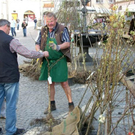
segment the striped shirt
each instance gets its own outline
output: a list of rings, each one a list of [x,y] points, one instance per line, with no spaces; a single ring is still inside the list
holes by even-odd
[[[62,35],[62,40],[63,44],[65,42],[70,42],[69,34],[67,28],[64,28]],[[51,31],[53,32],[49,32],[49,36],[48,34],[49,38],[55,38],[55,31],[56,27]],[[40,30],[38,37],[36,41],[36,44],[41,45],[41,32]]]
[[[44,57],[44,56],[43,52],[33,51],[28,50],[28,49],[19,42],[19,40],[15,39],[13,39],[10,43],[10,50],[13,54],[15,52],[27,58],[39,58]]]

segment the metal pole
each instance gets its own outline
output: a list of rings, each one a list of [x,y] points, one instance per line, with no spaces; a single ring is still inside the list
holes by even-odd
[[[82,8],[83,18],[83,33],[86,33],[87,31],[87,24],[86,17],[87,11],[86,7],[87,3],[87,0],[83,1],[85,0],[83,0],[82,3],[84,7]]]

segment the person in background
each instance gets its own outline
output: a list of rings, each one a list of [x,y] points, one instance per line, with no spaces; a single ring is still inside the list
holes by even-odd
[[[24,21],[22,22],[23,34],[25,38],[27,35],[27,29],[26,28],[28,25],[25,20],[24,18]]]
[[[35,16],[34,22],[35,26],[34,24],[34,29],[36,29],[37,21],[36,17]]]
[[[47,59],[43,59],[43,63],[41,69],[41,73],[39,79],[40,80],[48,80],[48,85],[50,85],[50,101],[51,111],[52,111],[56,110],[55,97],[55,83],[61,83],[61,85],[64,90],[67,97],[68,102],[69,112],[71,112],[74,108],[74,104],[72,100],[72,97],[71,90],[68,83],[68,71],[67,62],[71,62],[70,45],[70,38],[69,33],[67,27],[64,26],[58,23],[55,14],[51,12],[47,12],[45,16],[44,17],[46,24],[46,26],[42,27],[41,31],[39,34],[39,36],[36,42],[36,46],[35,47],[37,51],[42,50],[42,51],[45,50],[49,52],[49,58],[48,56],[49,64],[49,65],[51,68],[49,72],[50,74],[50,76],[48,76],[48,64],[46,60]],[[48,112],[48,108],[47,108],[44,113],[45,114],[49,113]]]
[[[28,16],[24,16],[26,17],[24,19],[27,24],[28,24]]]
[[[102,22],[102,28],[105,29],[106,24],[105,23],[105,19],[103,17]]]
[[[25,47],[16,39],[9,35],[10,29],[10,23],[8,20],[4,19],[0,19],[0,112],[1,110],[4,99],[6,99],[6,125],[5,127],[6,131],[6,135],[17,135],[21,134],[25,132],[25,130],[23,129],[16,128],[16,123],[17,119],[16,116],[16,111],[19,93],[19,81],[20,75],[18,65],[17,57],[17,53],[27,58],[35,58],[48,57],[49,55],[50,54],[46,51],[42,52],[32,51],[29,50]],[[0,128],[0,132],[2,133],[2,128]]]
[[[16,30],[15,32],[16,22],[12,16],[11,25],[11,32],[12,36],[16,36]]]
[[[18,19],[16,19],[17,26],[17,30],[19,30],[19,26],[20,20]]]

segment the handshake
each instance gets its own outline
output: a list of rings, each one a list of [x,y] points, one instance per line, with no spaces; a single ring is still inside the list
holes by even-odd
[[[59,51],[60,50],[60,46],[55,44],[56,43],[49,43],[49,46],[54,50]]]
[[[48,51],[44,51],[40,50],[40,46],[37,44],[35,47],[36,51],[43,53],[44,57],[49,57],[49,52]]]
[[[44,51],[44,53],[43,51],[44,57],[49,57],[49,55],[48,51]]]
[[[48,51],[44,51],[44,53],[43,51],[44,57],[49,57],[49,55]]]
[[[44,56],[45,57],[49,57],[49,55],[48,51],[45,51],[39,50],[39,52],[42,52]]]

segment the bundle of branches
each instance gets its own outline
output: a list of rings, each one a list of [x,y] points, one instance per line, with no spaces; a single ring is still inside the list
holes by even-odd
[[[24,64],[20,65],[19,68],[20,72],[25,76],[29,77],[35,80],[38,80],[40,75],[40,68],[41,68],[40,64],[37,59],[33,59],[32,61],[24,61]],[[77,70],[77,72],[72,70],[68,64],[68,78],[73,78],[74,83],[84,84],[86,83],[86,79],[87,79],[90,73],[89,71],[82,71],[78,72]]]
[[[39,59],[32,59],[32,61],[24,61],[24,64],[20,65],[19,68],[20,72],[23,73],[24,76],[27,76],[35,80],[38,80],[39,79],[40,71],[40,64],[38,60]]]
[[[82,130],[86,123],[87,127],[85,132],[84,135],[88,135],[93,122],[95,120],[98,122],[97,135],[109,135],[114,134],[119,135],[122,127],[122,134],[126,134],[131,131],[133,131],[134,121],[135,121],[133,115],[135,105],[134,104],[134,97],[135,85],[123,75],[132,67],[132,63],[134,59],[133,56],[132,58],[134,52],[132,47],[122,38],[123,34],[123,26],[122,24],[124,15],[116,14],[113,10],[112,14],[113,18],[110,23],[106,25],[106,30],[109,36],[106,43],[102,44],[103,54],[102,54],[100,63],[95,70],[94,74],[96,74],[96,78],[95,82],[93,82],[91,77],[89,77],[89,81],[87,81],[87,87],[81,100],[79,104],[79,107],[87,91],[90,90],[91,94],[90,97],[82,114],[81,117],[78,127],[80,134],[82,134]],[[122,106],[123,107],[119,109],[122,115],[123,116],[119,117],[114,112],[117,108],[118,106]],[[123,84],[119,84],[120,80]],[[126,91],[126,89],[128,89],[131,91]],[[91,112],[88,115],[87,112]],[[126,126],[129,125],[129,127]]]
[[[83,71],[81,72],[77,72],[76,76],[74,78],[74,82],[77,83],[81,84],[85,84],[88,77],[90,73],[89,71]]]

